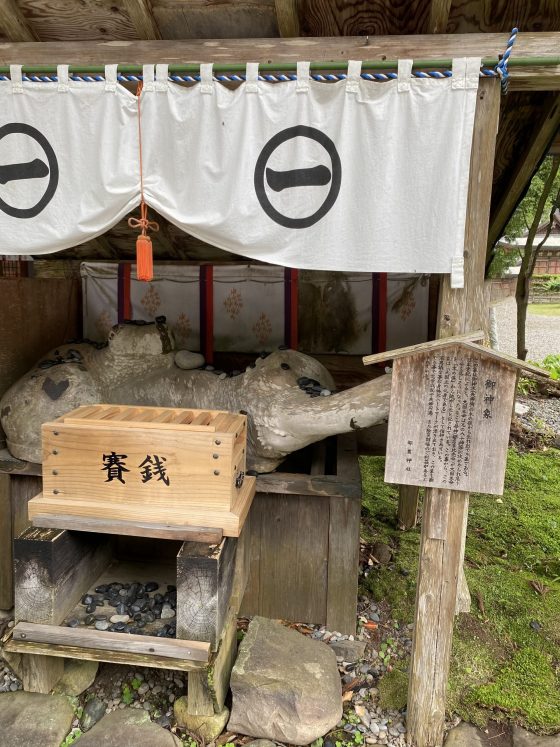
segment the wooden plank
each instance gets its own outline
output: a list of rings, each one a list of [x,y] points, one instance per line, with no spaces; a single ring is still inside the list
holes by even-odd
[[[361,493],[360,485],[346,481],[345,479],[337,476],[312,476],[304,474],[275,472],[271,474],[262,474],[257,476],[257,493],[270,494],[301,495],[330,498],[334,496],[343,497],[360,497]]]
[[[361,501],[355,498],[334,498],[330,499],[328,554],[328,572],[326,610],[326,625],[329,630],[339,632],[345,635],[356,635],[356,615],[358,584],[358,572],[360,541],[360,523]]]
[[[497,54],[505,49],[508,33],[460,34],[370,36],[324,37],[292,39],[209,39],[161,41],[146,41],[126,40],[122,34],[118,45],[112,45],[104,41],[76,41],[29,43],[6,43],[0,49],[0,64],[55,64],[61,60],[71,59],[73,64],[98,65],[127,62],[133,64],[153,63],[226,62],[236,63],[251,60],[261,62],[296,62],[302,59],[323,61],[362,60],[395,60],[400,58],[433,59],[457,56],[476,56],[497,58]],[[510,68],[510,91],[524,87],[533,90],[560,90],[559,70],[535,67]],[[559,32],[521,33],[516,40],[515,54],[519,57],[557,56],[560,36]]]
[[[125,10],[128,14],[140,39],[161,39],[161,35],[153,14],[150,0],[123,0],[123,5]]]
[[[434,350],[438,350],[448,346],[462,343],[479,341],[484,339],[484,332],[480,330],[478,331],[452,336],[452,341],[448,338],[444,339],[440,339],[424,342],[390,351],[387,351],[362,357],[363,363],[366,365],[394,360],[411,356],[418,353],[427,353]]]
[[[515,160],[515,169],[507,184],[501,186],[499,202],[493,205],[488,235],[488,250],[491,250],[501,237],[510,218],[523,196],[532,177],[540,164],[560,126],[560,95],[555,95],[548,98],[544,109],[535,123],[531,135],[527,140],[521,153],[517,152]]]
[[[9,610],[13,605],[13,564],[12,541],[11,505],[10,494],[10,482],[11,478],[6,474],[0,474],[0,515],[2,518],[0,521],[0,609],[5,610]]]
[[[36,643],[28,641],[15,641],[11,638],[4,646],[3,652],[11,657],[21,656],[21,660],[28,654],[37,654],[51,657],[80,659],[142,667],[158,668],[189,672],[197,670],[208,665],[203,662],[197,662],[181,658],[177,659],[164,657],[157,657],[152,654],[140,654],[130,651],[121,652],[98,649],[89,649],[68,645],[62,645],[47,643]]]
[[[475,343],[465,342],[464,347],[471,350],[479,352],[488,357],[496,361],[513,367],[520,370],[524,370],[546,378],[550,378],[550,373],[544,369],[510,355],[501,352],[485,346],[479,345]]]
[[[9,39],[14,42],[34,42],[39,40],[39,38],[28,22],[16,0],[3,0],[0,4],[0,31]]]
[[[40,477],[29,475],[19,475],[11,477],[10,489],[12,508],[12,534],[13,538],[17,537],[27,528],[32,525],[31,524],[28,514],[28,506],[30,501],[41,487],[42,481]]]
[[[20,677],[22,681],[23,690],[26,692],[34,692],[44,694],[49,694],[54,688],[63,674],[65,664],[64,659],[49,656],[32,654],[27,654],[22,657],[20,665]]]
[[[54,528],[118,535],[171,539],[196,542],[217,543],[221,542],[223,535],[222,531],[216,528],[176,526],[163,524],[134,522],[113,519],[108,520],[57,514],[36,514],[33,518],[33,527]]]
[[[112,542],[107,538],[100,538],[92,535],[68,532],[64,530],[28,528],[14,542],[15,598],[15,619],[31,623],[60,624],[88,587],[109,563]]]
[[[218,37],[239,37],[247,38],[263,36],[276,36],[278,32],[274,0],[244,0],[240,2],[211,2],[204,0],[152,0],[153,11],[164,39],[178,39]]]
[[[184,542],[177,558],[177,636],[185,639],[209,642],[212,650],[216,650],[220,639],[226,613],[229,606],[234,574],[237,543],[235,538],[226,538],[218,545],[210,545],[197,542]]]
[[[153,655],[160,658],[182,658],[197,662],[207,663],[209,659],[209,643],[176,639],[168,639],[132,634],[113,633],[106,631],[101,631],[22,622],[18,622],[13,630],[13,641],[28,641],[45,644],[49,643],[62,646],[120,652],[133,652],[145,655]]]
[[[256,496],[257,509],[251,518],[253,537],[251,557],[251,575],[254,568],[258,568],[258,588],[251,580],[242,607],[243,615],[259,614],[270,618],[312,622],[322,624],[326,622],[326,600],[329,535],[329,522],[330,502],[319,497],[272,494],[260,494]]]
[[[418,513],[419,491],[419,487],[415,485],[405,485],[401,484],[399,487],[399,500],[397,514],[397,521],[399,529],[407,530],[415,527],[417,523]]]
[[[455,491],[428,489],[425,496],[417,591],[413,647],[408,697],[407,718],[409,740],[417,747],[436,747],[442,744],[445,715],[445,705],[458,579],[461,566],[461,534],[465,506],[468,502],[468,494]],[[447,513],[447,524],[443,533],[442,517]],[[431,534],[441,534],[443,538],[431,538]]]
[[[279,32],[281,37],[300,37],[300,26],[298,8],[298,0],[275,0],[275,6]]]
[[[429,17],[426,32],[432,34],[438,34],[445,33],[448,24],[450,9],[452,4],[452,0],[431,0],[430,5]]]
[[[19,475],[25,475],[42,476],[42,465],[37,463],[29,462],[13,457],[7,449],[2,449],[0,452],[0,473]]]
[[[33,520],[36,515],[44,516],[48,514],[55,516],[71,514],[78,517],[104,518],[109,521],[116,520],[145,523],[160,523],[163,515],[169,524],[184,527],[198,527],[202,526],[221,530],[224,536],[237,537],[241,531],[255,493],[255,478],[246,476],[238,497],[231,511],[205,506],[175,506],[167,509],[159,505],[142,504],[138,505],[116,500],[99,501],[77,500],[72,498],[55,496],[51,498],[40,494],[30,501],[28,505],[29,517]]]

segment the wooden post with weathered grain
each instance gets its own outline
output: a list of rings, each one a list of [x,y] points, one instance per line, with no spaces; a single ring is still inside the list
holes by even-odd
[[[468,493],[458,491],[427,488],[425,494],[416,605],[416,614],[407,711],[407,727],[410,742],[419,747],[437,747],[442,744],[445,713],[447,683],[450,659],[457,584],[461,565],[461,541],[464,510],[468,502]]]
[[[440,490],[428,490],[425,500],[415,616],[415,627],[408,699],[408,741],[418,747],[439,747],[443,740],[445,709],[454,615],[457,606],[464,610],[471,606],[463,570],[464,542],[468,512],[468,493]],[[473,136],[465,233],[465,280],[463,289],[451,289],[449,276],[445,276],[441,288],[438,328],[438,337],[447,337],[487,327],[487,293],[485,287],[485,263],[496,135],[498,126],[500,99],[500,87],[496,81],[481,80],[478,94]]]
[[[406,530],[414,528],[417,522],[419,495],[419,487],[414,485],[399,485],[399,500],[397,514],[397,520],[398,528],[402,530]]]

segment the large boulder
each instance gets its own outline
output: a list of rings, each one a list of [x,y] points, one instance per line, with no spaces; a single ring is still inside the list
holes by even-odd
[[[250,624],[248,631],[240,646],[237,660],[232,671],[231,684],[233,703],[228,729],[232,732],[299,745],[307,745],[333,728],[342,718],[341,685],[334,652],[324,643],[311,639],[276,622],[256,616]]]

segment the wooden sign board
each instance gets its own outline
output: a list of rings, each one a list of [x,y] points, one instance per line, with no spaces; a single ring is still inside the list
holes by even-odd
[[[385,478],[387,482],[501,495],[503,491],[508,442],[516,382],[516,369],[481,353],[456,344],[436,351],[422,352],[394,360],[390,407]]]

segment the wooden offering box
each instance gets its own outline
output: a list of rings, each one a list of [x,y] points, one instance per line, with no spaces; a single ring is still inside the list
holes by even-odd
[[[245,477],[247,424],[245,416],[224,412],[110,405],[95,405],[81,407],[42,427],[43,445],[43,494],[29,502],[29,516],[38,526],[41,517],[80,517],[94,521],[91,527],[77,525],[75,521],[54,523],[58,527],[96,530],[96,522],[109,520],[165,526],[189,526],[220,528],[226,536],[238,536],[255,492],[255,477]],[[53,526],[53,518],[45,520],[44,526]]]

